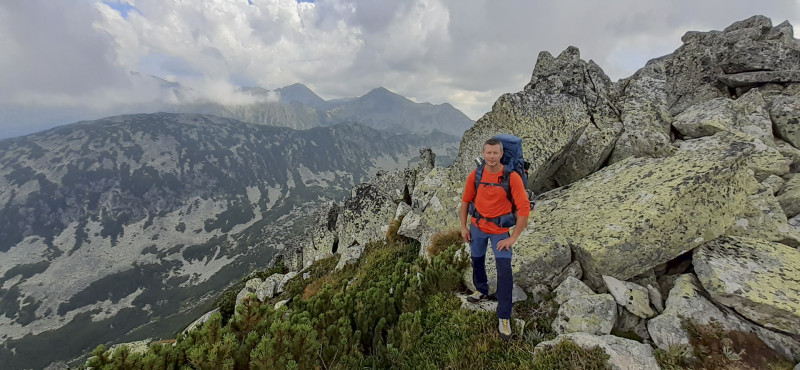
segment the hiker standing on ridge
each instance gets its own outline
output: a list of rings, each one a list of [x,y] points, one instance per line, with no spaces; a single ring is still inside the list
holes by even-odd
[[[521,163],[521,139],[508,135],[502,135],[488,140],[484,143],[482,153],[485,163],[470,173],[467,179],[460,209],[461,232],[463,240],[470,243],[473,274],[473,282],[477,290],[466,299],[470,302],[475,303],[488,299],[488,282],[485,266],[485,258],[488,242],[491,242],[496,262],[497,276],[497,316],[499,320],[499,331],[502,338],[507,341],[511,335],[510,318],[512,310],[512,299],[513,279],[511,266],[512,246],[526,226],[530,212],[530,205],[523,180],[518,172],[500,162],[504,152],[503,143],[498,138],[509,137],[517,140],[519,160]],[[467,215],[473,216],[471,224],[467,229]],[[513,234],[509,235],[509,226],[515,225]]]

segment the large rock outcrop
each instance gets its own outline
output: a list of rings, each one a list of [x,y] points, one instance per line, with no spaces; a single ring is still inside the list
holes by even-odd
[[[581,179],[598,170],[606,161],[614,148],[618,136],[621,129],[621,125],[617,124],[611,127],[600,129],[593,125],[589,125],[584,131],[575,143],[572,150],[568,152],[563,163],[554,175],[554,179],[558,186],[562,186],[567,185]]]
[[[536,65],[532,73],[531,81],[525,86],[524,91],[548,94],[567,94],[578,98],[586,104],[587,111],[595,125],[605,127],[619,121],[619,113],[610,97],[613,84],[610,79],[600,67],[592,61],[586,62],[581,59],[579,49],[571,45],[555,58],[548,52],[541,52],[538,57]]]
[[[389,223],[393,219],[397,205],[392,198],[372,184],[366,183],[357,186],[345,201],[340,211],[337,221],[337,234],[340,249],[359,244],[363,244],[384,239]]]
[[[787,217],[782,209],[778,199],[772,194],[774,189],[751,180],[744,190],[748,193],[746,207],[743,212],[738,215],[733,226],[726,231],[725,235],[748,237],[771,241],[779,242],[794,247],[800,247],[800,231],[793,228],[788,223]]]
[[[682,112],[692,105],[720,97],[741,96],[749,89],[774,83],[784,83],[792,81],[791,72],[800,70],[800,46],[794,38],[792,27],[786,22],[773,27],[770,19],[763,16],[756,16],[734,23],[723,31],[699,32],[688,32],[682,37],[683,45],[671,55],[666,65],[667,89],[670,111],[674,115]]]
[[[581,264],[588,283],[595,289],[603,287],[602,274],[627,280],[721,235],[734,224],[735,216],[745,208],[746,193],[742,190],[750,175],[740,165],[748,149],[747,145],[730,145],[727,151],[713,158],[698,158],[690,153],[681,153],[665,158],[630,158],[601,170],[567,188],[545,195],[533,214],[533,223],[515,244],[522,264],[535,263],[526,259],[527,252],[569,246]]]
[[[434,152],[429,148],[424,148],[419,150],[420,161],[415,166],[408,168],[389,171],[378,171],[375,175],[369,182],[373,185],[381,192],[393,199],[396,203],[403,202],[410,203],[413,190],[418,179],[421,178],[434,168],[436,156]]]
[[[397,216],[398,205],[403,204],[409,207],[416,184],[429,172],[434,168],[436,156],[430,148],[419,149],[420,162],[410,168],[387,171],[378,171],[368,182],[356,186],[342,204],[335,202],[328,202],[318,209],[314,221],[307,234],[298,237],[302,258],[302,267],[307,267],[317,260],[328,257],[354,244],[363,244],[383,238],[392,219]]]
[[[629,157],[664,157],[669,155],[675,150],[670,146],[671,138],[670,125],[672,118],[669,112],[666,86],[665,57],[649,61],[646,66],[627,79],[621,80],[616,87],[619,103],[622,129],[609,159],[609,163],[615,163]]]
[[[755,89],[734,100],[727,97],[717,98],[691,106],[674,118],[673,126],[684,136],[690,138],[709,136],[721,131],[736,131],[753,136],[766,144],[773,144],[773,131],[767,101],[759,90]]]
[[[474,127],[465,134],[457,163],[462,163],[460,158],[465,158],[465,162],[470,163],[465,168],[474,169],[471,160],[480,155],[485,140],[499,133],[510,133],[524,139],[523,154],[530,164],[528,187],[535,191],[553,187],[552,176],[565,160],[566,154],[577,141],[583,131],[590,122],[590,118],[585,111],[586,107],[579,98],[566,94],[548,95],[540,93],[531,93],[522,92],[514,94],[505,94],[495,103],[491,111],[478,121]]]
[[[303,267],[307,267],[316,261],[332,255],[337,252],[339,242],[337,237],[336,228],[340,207],[338,203],[332,201],[323,205],[317,212],[313,226],[309,231],[302,245],[302,255]]]
[[[460,223],[458,213],[467,173],[460,174],[455,166],[448,168],[434,168],[415,186],[412,196],[412,209],[403,218],[398,234],[418,240],[422,245],[422,254],[430,243],[430,239],[435,233],[445,230],[460,229]]]
[[[735,143],[749,143],[751,147],[746,159],[746,165],[754,172],[756,179],[762,181],[771,175],[775,175],[780,176],[790,171],[790,160],[783,156],[780,151],[773,147],[768,145],[754,136],[734,130],[718,132],[712,136],[707,136],[691,140],[680,141],[676,141],[675,144],[679,151],[688,151],[692,152],[701,158],[707,154],[719,153],[727,151],[730,146]],[[775,142],[771,139],[771,143]]]
[[[524,156],[531,162],[528,187],[535,191],[552,188],[555,184],[552,176],[564,162],[569,152],[587,126],[594,124],[601,128],[612,127],[614,122],[619,121],[618,113],[608,97],[608,87],[612,83],[594,63],[581,60],[578,49],[571,46],[554,59],[547,51],[540,53],[531,81],[522,92],[502,95],[493,106],[491,111],[478,120],[475,126],[465,133],[455,166],[466,173],[474,167],[472,159],[480,155],[483,141],[499,133],[511,133],[524,139]]]

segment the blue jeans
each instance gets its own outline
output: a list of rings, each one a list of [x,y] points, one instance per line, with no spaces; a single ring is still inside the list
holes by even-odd
[[[503,319],[510,319],[512,308],[513,275],[511,269],[511,264],[512,252],[511,248],[501,251],[496,248],[498,242],[509,237],[509,233],[495,234],[488,234],[483,232],[472,223],[470,227],[471,240],[470,244],[473,272],[473,283],[478,291],[484,294],[488,295],[488,280],[485,267],[485,255],[490,241],[496,262],[497,274],[497,290],[496,295],[498,302],[497,313],[497,317]]]

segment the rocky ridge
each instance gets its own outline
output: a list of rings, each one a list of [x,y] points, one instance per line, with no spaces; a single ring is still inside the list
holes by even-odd
[[[676,52],[653,60],[630,77],[613,83],[595,63],[581,60],[578,48],[571,47],[556,57],[542,51],[525,90],[504,95],[463,137],[455,163],[448,167],[420,166],[378,177],[354,190],[346,207],[358,206],[362,219],[345,217],[344,206],[333,204],[320,212],[316,229],[300,252],[304,267],[347,246],[381,238],[390,221],[400,222],[399,234],[421,241],[423,255],[434,233],[459,228],[458,211],[463,185],[484,140],[498,133],[510,133],[523,138],[525,155],[532,163],[528,188],[538,193],[530,224],[515,243],[514,282],[535,298],[547,291],[556,291],[561,306],[553,330],[578,343],[605,348],[614,368],[652,368],[652,350],[690,344],[685,321],[700,325],[719,322],[725,329],[751,333],[790,361],[800,362],[800,272],[796,268],[800,253],[800,223],[797,182],[800,177],[800,154],[797,135],[800,121],[800,45],[787,21],[775,26],[767,17],[755,16],[718,31],[687,33]],[[609,335],[612,329],[637,333],[642,343]],[[491,277],[494,257],[487,256]],[[468,270],[464,283],[471,286]]]

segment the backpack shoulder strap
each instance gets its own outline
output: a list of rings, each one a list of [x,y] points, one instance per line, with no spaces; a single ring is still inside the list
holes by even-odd
[[[477,167],[475,172],[474,187],[475,194],[472,200],[469,204],[468,213],[479,222],[480,219],[483,218],[477,210],[475,204],[476,198],[477,200],[478,191],[484,168],[483,163]]]
[[[514,204],[510,187],[510,176],[515,171],[508,166],[504,166],[503,176],[501,180],[501,186],[505,191],[508,199],[512,205],[512,209],[514,208]]]
[[[481,165],[476,168],[476,169],[474,185],[476,197],[477,197],[478,188],[481,181],[484,168],[485,165]]]

